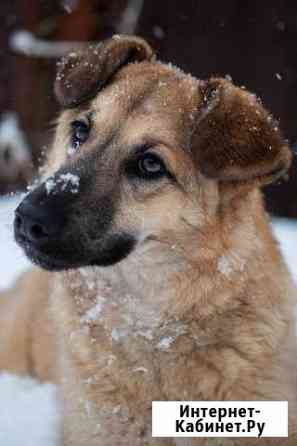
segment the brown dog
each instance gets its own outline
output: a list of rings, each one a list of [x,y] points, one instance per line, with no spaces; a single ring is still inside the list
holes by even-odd
[[[297,381],[294,309],[296,292],[271,231],[259,188],[285,173],[290,164],[291,154],[277,124],[252,94],[224,79],[212,78],[208,81],[199,81],[175,68],[155,61],[151,48],[142,40],[135,37],[116,36],[100,45],[70,55],[60,66],[55,87],[57,97],[64,109],[59,119],[49,166],[50,177],[26,197],[16,211],[15,237],[32,261],[53,273],[36,270],[23,278],[2,304],[0,328],[6,347],[1,347],[0,366],[20,373],[35,373],[43,379],[56,379],[61,385],[64,416],[63,436],[65,445],[259,445],[296,445]],[[290,439],[187,439],[151,438],[151,400],[289,400]]]

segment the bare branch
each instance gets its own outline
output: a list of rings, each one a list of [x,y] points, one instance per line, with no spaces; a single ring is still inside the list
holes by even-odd
[[[19,30],[11,34],[9,42],[11,49],[17,53],[33,57],[48,58],[59,58],[64,56],[70,52],[84,47],[90,42],[55,41],[49,41],[35,37],[33,34],[28,31],[24,30]]]
[[[137,26],[138,22],[143,6],[144,1],[142,0],[129,0],[126,8],[123,13],[121,21],[118,25],[117,28],[117,32],[121,34],[134,34]]]

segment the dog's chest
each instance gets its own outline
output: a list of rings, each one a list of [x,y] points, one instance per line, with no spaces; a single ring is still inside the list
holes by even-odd
[[[90,269],[67,275],[67,284],[70,300],[59,314],[64,320],[58,324],[63,327],[65,348],[63,353],[64,361],[61,365],[64,371],[69,369],[68,377],[64,383],[66,395],[76,387],[79,394],[73,399],[81,401],[80,412],[82,417],[93,417],[97,420],[100,414],[102,426],[108,426],[111,421],[120,421],[126,425],[131,416],[139,418],[140,430],[142,423],[146,426],[151,416],[151,401],[168,398],[163,383],[165,375],[169,369],[166,386],[181,392],[169,382],[177,380],[174,375],[181,365],[184,366],[184,360],[180,354],[180,343],[187,334],[188,327],[181,321],[163,321],[163,315],[158,310],[158,305],[151,305],[128,293],[124,286],[118,287],[105,278],[98,276],[98,272]],[[156,298],[156,304],[160,303]],[[140,418],[138,411],[142,414]],[[71,311],[72,315],[68,318]]]
[[[139,404],[151,404],[152,399],[213,399],[213,390],[218,387],[222,378],[220,372],[212,360],[212,331],[199,328],[191,313],[187,319],[168,318],[168,306],[163,303],[169,297],[154,292],[148,296],[141,294],[131,294],[119,276],[113,281],[113,276],[101,275],[98,269],[84,269],[67,273],[66,284],[68,291],[64,304],[59,301],[55,312],[60,318],[58,325],[62,328],[66,351],[75,368],[79,368],[79,381],[85,383],[85,388],[92,388],[104,401],[111,394],[122,396],[128,404],[136,397]],[[119,405],[116,396],[112,407]]]
[[[104,343],[105,347],[109,346],[110,350],[120,350],[124,351],[132,346],[142,348],[144,352],[149,353],[165,352],[170,350],[177,339],[188,331],[188,327],[183,321],[166,319],[164,308],[164,298],[152,292],[145,299],[140,295],[131,292],[119,278],[114,282],[107,277],[99,274],[97,269],[80,269],[79,274],[73,274],[68,284],[74,304],[74,308],[78,318],[79,330],[89,338],[90,343],[97,346],[98,342]]]

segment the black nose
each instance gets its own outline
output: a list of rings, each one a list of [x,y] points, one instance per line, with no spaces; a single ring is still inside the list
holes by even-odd
[[[59,228],[58,222],[53,212],[47,208],[33,204],[25,200],[18,207],[15,212],[14,229],[16,238],[24,239],[28,241],[40,244],[44,243],[58,234]]]

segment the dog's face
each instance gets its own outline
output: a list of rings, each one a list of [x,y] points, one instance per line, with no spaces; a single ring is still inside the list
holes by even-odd
[[[174,244],[175,240],[202,226],[211,219],[210,206],[202,199],[204,182],[247,182],[260,184],[268,181],[286,170],[290,161],[290,153],[278,130],[267,113],[254,97],[225,80],[212,79],[208,82],[201,82],[173,68],[152,61],[152,53],[147,44],[138,38],[114,38],[99,47],[78,55],[72,55],[62,64],[56,85],[57,97],[66,108],[61,115],[57,127],[51,165],[52,175],[27,196],[16,211],[15,224],[15,237],[32,261],[47,269],[58,270],[90,265],[108,266],[120,261],[140,245],[151,242]],[[139,63],[130,64],[131,56]]]

